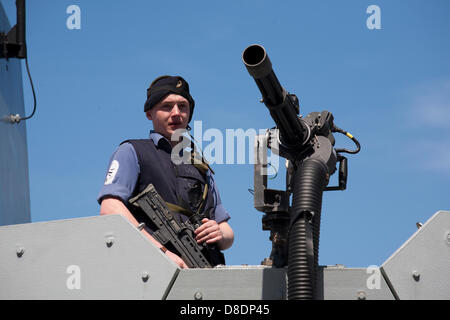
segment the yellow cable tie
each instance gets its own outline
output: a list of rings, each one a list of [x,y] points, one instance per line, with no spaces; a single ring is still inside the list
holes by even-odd
[[[348,132],[346,132],[346,136],[350,138],[351,139],[353,139],[353,135]]]

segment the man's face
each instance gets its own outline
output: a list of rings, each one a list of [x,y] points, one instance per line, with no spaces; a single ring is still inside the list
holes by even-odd
[[[190,112],[189,104],[188,100],[181,96],[176,94],[169,94],[150,110],[146,112],[147,118],[153,122],[154,130],[164,136],[170,141],[173,133],[176,129],[186,129],[189,120]]]

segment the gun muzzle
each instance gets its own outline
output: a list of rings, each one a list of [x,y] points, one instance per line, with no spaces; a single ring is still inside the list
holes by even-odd
[[[286,93],[277,78],[272,68],[272,64],[265,50],[262,46],[256,44],[250,46],[243,51],[242,58],[245,65],[249,73],[255,80],[263,96],[264,102],[272,106],[278,105],[284,101]]]
[[[254,79],[262,95],[263,101],[268,109],[280,132],[280,138],[282,143],[286,146],[292,148],[297,148],[305,143],[304,139],[308,136],[307,132],[308,128],[306,124],[298,117],[299,109],[295,99],[282,87],[272,68],[271,62],[264,48],[261,45],[255,44],[246,48],[243,52],[242,59],[249,73]]]

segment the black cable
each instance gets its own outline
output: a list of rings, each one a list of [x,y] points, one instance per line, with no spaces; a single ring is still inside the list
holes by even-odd
[[[19,121],[22,120],[26,120],[31,118],[35,114],[36,108],[36,97],[33,83],[28,64],[28,59],[26,56],[25,60],[26,68],[32,90],[34,102],[34,105],[32,113],[28,117],[20,118]]]
[[[357,148],[355,149],[357,150],[349,150],[345,148],[339,149],[334,149],[339,153],[347,153],[354,154],[358,153],[361,149],[360,143],[359,142],[353,135],[346,131],[342,129],[341,129],[335,125],[333,125],[333,132],[337,132],[345,135],[351,139],[355,144]]]
[[[26,56],[25,59],[25,60],[27,72],[32,90],[34,102],[33,110],[31,114],[30,115],[26,117],[22,117],[18,114],[15,115],[11,114],[10,113],[9,120],[13,123],[18,123],[22,120],[26,120],[31,118],[35,114],[37,102],[36,104],[36,96],[33,83],[32,80],[28,64],[28,60]]]

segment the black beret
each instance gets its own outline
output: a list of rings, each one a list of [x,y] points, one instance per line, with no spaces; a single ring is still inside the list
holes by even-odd
[[[191,121],[193,113],[195,103],[189,92],[189,86],[187,82],[180,76],[170,76],[166,75],[157,78],[152,82],[147,90],[147,99],[144,106],[144,112],[148,111],[168,95],[172,93],[182,96],[187,99],[189,103],[190,111],[189,122]]]

